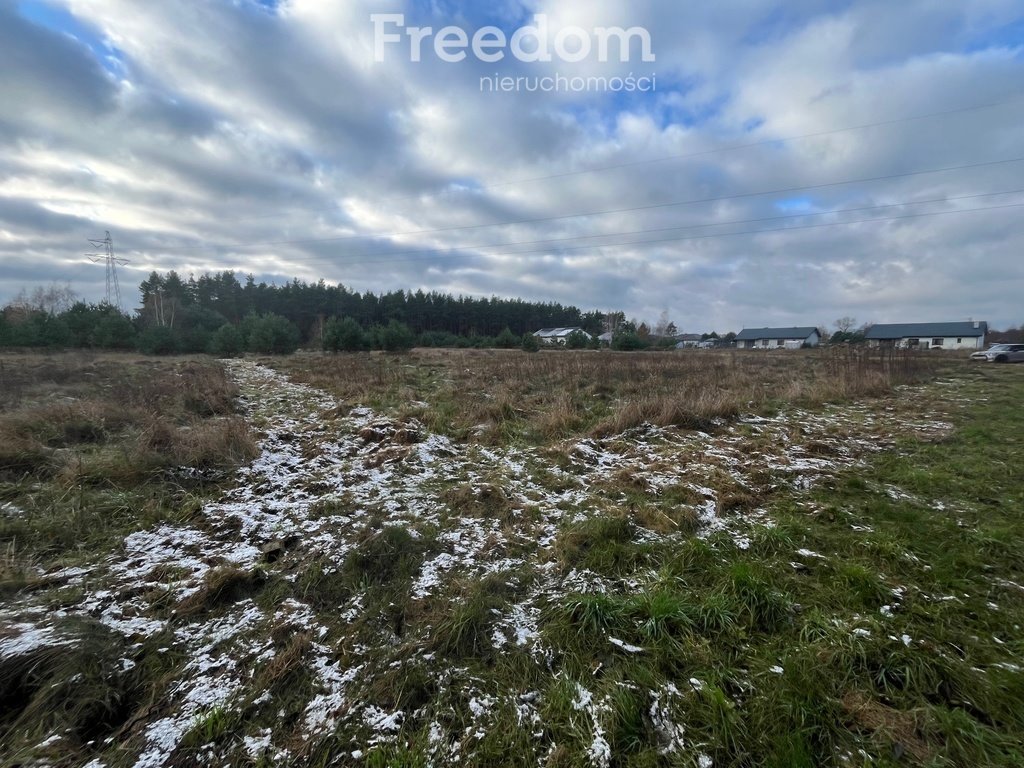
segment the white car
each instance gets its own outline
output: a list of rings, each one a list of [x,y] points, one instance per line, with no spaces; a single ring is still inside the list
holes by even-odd
[[[971,355],[971,360],[990,362],[1004,363],[1015,362],[1024,362],[1024,344],[997,344],[984,351],[976,352]]]

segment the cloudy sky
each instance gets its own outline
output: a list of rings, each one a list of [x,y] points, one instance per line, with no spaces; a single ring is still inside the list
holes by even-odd
[[[999,326],[1024,323],[1024,12],[1021,0],[777,0],[646,0],[276,0],[0,0],[0,304],[25,287],[65,280],[87,300],[103,298],[104,270],[84,259],[88,239],[110,229],[119,255],[130,261],[119,271],[126,305],[135,307],[138,283],[153,269],[192,273],[229,268],[269,281],[326,279],[362,290],[418,289],[553,300],[655,320],[665,309],[683,331],[736,329],[743,325],[832,323],[840,315],[877,322],[985,319]],[[429,36],[414,62],[408,34],[377,52],[372,14],[402,14],[407,27],[499,28],[508,36],[546,16],[548,51],[561,32],[565,54],[575,54],[586,31],[594,52],[584,61],[519,61],[508,48],[499,62],[440,60]],[[600,61],[597,28],[648,29],[655,61],[644,61],[638,37],[624,61]],[[536,92],[529,82],[558,77],[602,78],[581,91]],[[616,89],[627,76],[657,79],[648,93]],[[526,78],[518,91],[497,92],[481,78]]]

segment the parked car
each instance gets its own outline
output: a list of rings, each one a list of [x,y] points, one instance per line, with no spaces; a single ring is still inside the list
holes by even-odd
[[[971,360],[990,362],[1004,363],[1015,362],[1024,362],[1024,344],[997,344],[984,351],[976,352],[971,355]]]

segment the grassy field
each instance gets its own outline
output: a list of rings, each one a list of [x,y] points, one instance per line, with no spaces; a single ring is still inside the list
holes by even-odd
[[[583,434],[610,435],[647,423],[696,429],[713,426],[716,420],[786,405],[819,405],[823,402],[882,394],[897,385],[925,381],[947,358],[845,349],[759,354],[702,351],[683,354],[546,351],[535,355],[500,350],[478,351],[420,350],[401,360],[378,355],[300,356],[277,361],[273,364],[299,381],[328,390],[344,402],[357,402],[403,417],[418,417],[431,430],[461,440],[499,444],[522,442],[537,444]]]
[[[0,764],[121,765],[616,766],[1023,765],[1024,543],[1020,520],[1024,504],[1024,367],[977,366],[948,357],[871,357],[853,352],[624,355],[428,351],[400,357],[303,355],[258,361],[150,361],[128,357],[3,357],[0,453]]]

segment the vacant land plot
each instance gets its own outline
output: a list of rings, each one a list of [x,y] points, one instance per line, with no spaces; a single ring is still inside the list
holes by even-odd
[[[396,358],[310,356],[262,361],[186,362],[139,367],[124,361],[22,358],[17,381],[0,426],[21,448],[3,455],[1,543],[5,548],[0,639],[0,749],[7,762],[109,765],[489,765],[614,766],[1020,765],[1024,732],[1021,624],[1024,620],[1021,369],[969,367],[936,358],[841,355],[654,355],[433,353]],[[58,398],[80,419],[102,427],[93,441],[68,442],[87,429],[35,413]],[[259,437],[254,461],[246,427],[230,412],[237,405]],[[84,413],[125,414],[116,427]],[[64,380],[31,369],[81,371]]]

